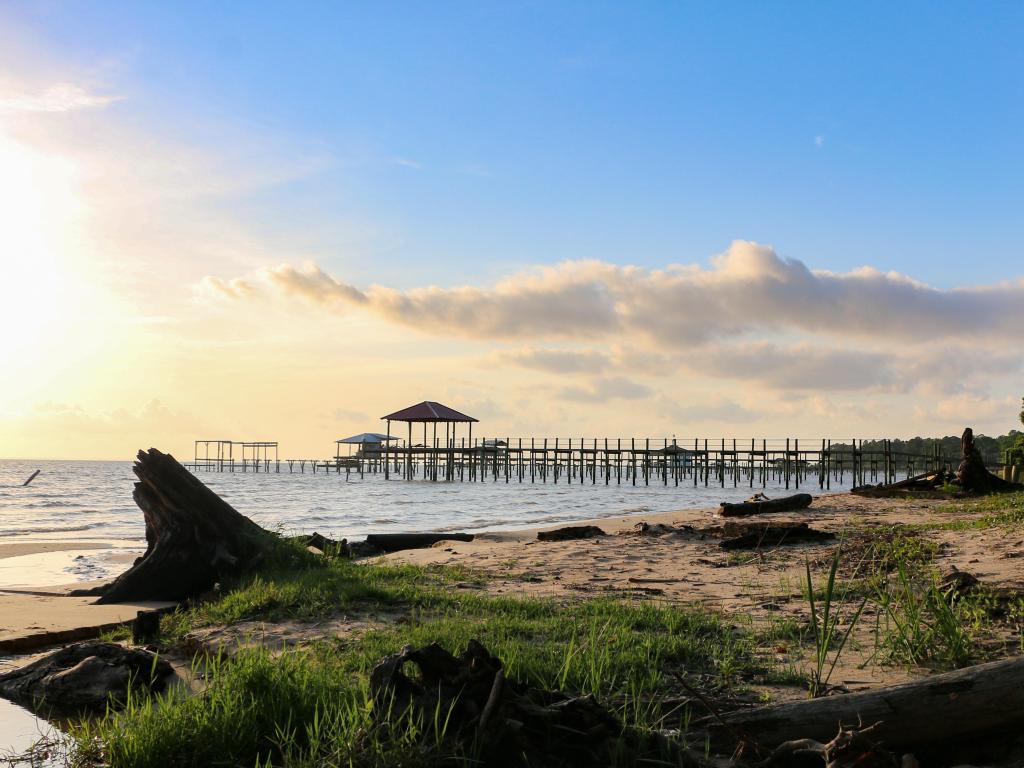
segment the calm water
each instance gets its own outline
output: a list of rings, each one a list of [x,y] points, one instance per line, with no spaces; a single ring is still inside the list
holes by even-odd
[[[199,477],[233,506],[265,527],[278,527],[287,532],[318,532],[329,536],[354,538],[373,532],[447,530],[513,529],[582,519],[663,512],[716,505],[722,500],[740,500],[751,495],[749,487],[695,487],[691,484],[638,486],[591,484],[492,482],[463,483],[384,481],[382,477],[350,478],[334,473],[301,474],[201,473]],[[133,478],[129,462],[0,460],[0,541],[59,540],[104,540],[136,548],[144,543],[143,516],[131,498]],[[36,468],[43,470],[28,488],[19,486]],[[770,496],[782,490],[768,486]],[[817,492],[816,484],[806,490]]]

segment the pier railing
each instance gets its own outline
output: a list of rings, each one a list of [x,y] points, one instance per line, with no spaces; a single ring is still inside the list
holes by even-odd
[[[929,453],[911,453],[894,449],[888,439],[726,438],[513,438],[505,437],[406,444],[405,440],[389,446],[364,446],[351,456],[322,459],[234,458],[229,456],[197,457],[185,467],[195,472],[311,473],[343,472],[348,476],[383,475],[385,479],[474,482],[569,483],[648,485],[703,485],[798,488],[811,484],[827,490],[834,481],[841,486],[883,482],[949,467],[953,459],[942,454],[938,445]]]

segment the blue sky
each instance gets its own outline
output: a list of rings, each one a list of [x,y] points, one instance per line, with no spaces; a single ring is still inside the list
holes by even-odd
[[[198,434],[281,440],[294,454],[314,455],[341,435],[376,429],[377,416],[421,399],[439,400],[478,417],[495,434],[778,436],[959,434],[966,424],[995,435],[1017,425],[1024,360],[1024,265],[1017,225],[1024,205],[1024,5],[1017,3],[452,3],[0,2],[0,269],[0,323],[20,330],[0,351],[0,430],[16,455],[125,456],[145,442],[187,452]]]
[[[515,266],[587,257],[648,266],[708,259],[737,237],[764,242],[816,268],[847,270],[867,263],[904,272],[944,288],[963,281],[968,263],[972,282],[992,282],[1018,274],[1015,217],[1024,202],[1023,6],[1017,3],[639,3],[61,3],[15,5],[12,15],[43,42],[86,69],[105,59],[122,62],[115,89],[128,97],[115,107],[153,133],[216,146],[226,126],[243,126],[295,152],[328,158],[317,172],[225,203],[255,221],[274,221],[267,232],[359,282],[379,281],[400,287],[499,276]]]

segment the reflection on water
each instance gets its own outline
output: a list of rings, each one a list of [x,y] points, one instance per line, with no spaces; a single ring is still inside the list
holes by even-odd
[[[0,765],[5,757],[23,754],[42,738],[51,736],[57,733],[48,722],[37,717],[27,710],[0,697]],[[0,659],[0,672],[10,669],[9,660]],[[46,765],[38,762],[34,765]]]
[[[62,551],[41,552],[10,557],[0,557],[0,590],[19,590],[58,586],[84,582],[109,580],[124,571],[132,560],[143,552],[142,548],[98,546],[93,548]],[[4,543],[4,539],[0,538],[0,543]]]

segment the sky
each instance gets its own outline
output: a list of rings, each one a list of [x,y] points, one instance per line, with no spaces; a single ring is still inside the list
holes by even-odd
[[[1024,206],[1024,6],[1018,3],[400,3],[0,2],[0,453],[0,457],[127,459],[150,445],[190,458],[194,439],[278,440],[282,457],[329,456],[336,438],[381,428],[380,416],[426,398],[479,417],[480,436],[885,438],[1013,429],[1024,393],[1024,256],[1018,223]]]

